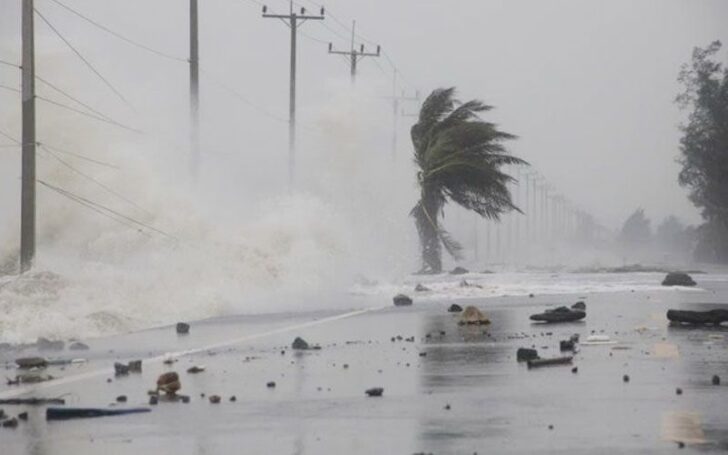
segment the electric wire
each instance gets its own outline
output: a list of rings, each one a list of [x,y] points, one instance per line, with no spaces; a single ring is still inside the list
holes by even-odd
[[[36,7],[34,11],[46,24],[84,63],[109,89],[115,93],[117,97],[129,107],[134,110],[133,106],[129,102],[118,89],[115,88],[113,84],[98,71],[70,42]]]
[[[139,134],[146,134],[145,132],[130,126],[118,122],[114,120],[109,119],[92,114],[86,112],[68,105],[59,102],[42,96],[36,95],[36,99],[37,99],[56,106],[98,121],[112,125],[125,130]]]
[[[58,0],[50,0],[54,3],[103,31],[121,40],[136,47],[147,51],[161,57],[180,62],[188,63],[188,59],[178,57],[173,55],[153,48],[130,38],[109,28],[74,9]]]

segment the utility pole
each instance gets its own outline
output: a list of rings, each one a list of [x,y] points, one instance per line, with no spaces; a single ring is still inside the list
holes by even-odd
[[[400,103],[406,101],[414,101],[419,102],[420,99],[418,90],[413,97],[405,96],[404,91],[398,97],[397,92],[397,84],[396,80],[397,76],[397,71],[395,68],[393,75],[393,83],[391,101],[392,99],[393,117],[393,128],[392,132],[391,155],[392,161],[395,161],[396,157],[396,152],[398,140],[398,119],[400,115]]]
[[[306,15],[306,10],[302,7],[299,14],[295,13],[293,9],[293,0],[290,0],[289,14],[267,14],[267,5],[262,8],[263,18],[281,19],[290,29],[291,34],[290,39],[290,71],[289,94],[289,166],[288,171],[289,189],[293,189],[295,169],[296,122],[296,51],[297,33],[298,27],[308,20],[323,20],[325,11],[322,6],[319,15]]]
[[[190,56],[189,60],[190,68],[190,104],[191,126],[191,157],[190,161],[192,178],[196,181],[199,176],[200,159],[199,140],[199,52],[198,29],[198,0],[190,0]]]
[[[36,149],[35,114],[35,82],[34,49],[34,0],[23,0],[22,7],[22,169],[21,198],[21,237],[20,260],[20,272],[23,273],[29,270],[32,266],[35,254],[35,232],[36,228],[35,191],[36,170],[35,159]]]
[[[356,21],[353,21],[352,28],[352,32],[350,50],[348,51],[341,51],[333,50],[333,44],[329,42],[328,53],[347,56],[350,60],[351,83],[353,87],[355,84],[357,64],[357,62],[365,57],[379,57],[381,48],[378,44],[376,53],[371,53],[365,52],[364,44],[361,44],[359,52],[355,48],[355,31]]]

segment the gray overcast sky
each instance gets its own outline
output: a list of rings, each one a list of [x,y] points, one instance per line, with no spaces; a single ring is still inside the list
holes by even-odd
[[[379,0],[355,1],[334,0],[325,4],[336,17],[348,24],[355,17],[361,34],[383,46],[401,71],[403,86],[425,92],[439,86],[457,85],[462,98],[479,97],[498,108],[487,116],[521,138],[511,148],[541,171],[561,192],[612,226],[618,226],[638,205],[645,208],[649,216],[656,220],[673,213],[692,223],[700,219],[676,182],[680,113],[672,101],[679,90],[676,78],[680,65],[689,59],[693,46],[704,46],[717,38],[728,44],[728,0],[705,0]],[[252,101],[285,118],[287,109],[288,33],[282,24],[260,18],[260,7],[251,0],[201,0],[202,65],[213,70]],[[169,93],[184,93],[186,73],[177,62],[166,61],[140,51],[99,32],[47,0],[36,0],[37,7],[55,22],[136,104],[152,98],[169,110],[183,107],[185,99]],[[62,0],[112,28],[152,46],[185,57],[187,41],[186,0]],[[300,45],[300,103],[303,115],[347,75],[344,63],[326,53],[326,45],[312,38],[344,46],[347,32],[329,17],[327,27],[313,22],[304,25]],[[39,71],[68,85],[84,88],[93,100],[113,106],[115,101],[81,66],[38,20]],[[0,59],[18,61],[19,0],[0,0]],[[284,126],[248,110],[251,140],[272,147],[285,147]],[[362,61],[360,79],[376,93],[387,95],[392,83],[371,60]],[[0,96],[0,122],[10,123],[18,108],[9,96]],[[1,83],[18,82],[11,69],[0,69]],[[286,11],[286,1],[268,0],[271,11]],[[385,72],[391,71],[385,59],[378,60]],[[202,97],[223,96],[209,89]],[[385,104],[380,115],[388,115]],[[720,57],[727,61],[725,48]]]

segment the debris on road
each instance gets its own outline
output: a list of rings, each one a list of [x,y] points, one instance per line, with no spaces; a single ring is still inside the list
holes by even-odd
[[[187,369],[187,373],[194,374],[200,373],[205,371],[205,367],[200,365],[195,365]]]
[[[181,385],[178,374],[175,372],[168,372],[159,376],[157,383],[157,392],[162,391],[169,395],[174,395],[181,389]]]
[[[124,408],[120,409],[100,408],[65,408],[50,407],[46,409],[46,420],[65,420],[77,418],[91,418],[107,416],[115,416],[139,413],[151,412],[151,409],[147,408]]]
[[[584,301],[578,301],[570,307],[572,308],[570,309],[584,311],[586,310],[586,305]]]
[[[296,337],[292,343],[292,346],[291,344],[293,350],[320,350],[321,348],[320,346],[316,345],[311,345],[302,338],[300,337]]]
[[[69,350],[76,351],[85,350],[89,350],[90,348],[87,344],[80,342],[76,341],[78,342],[74,342],[69,346]]]
[[[22,369],[41,368],[45,368],[48,364],[47,359],[40,357],[28,357],[26,358],[19,358],[15,360],[15,362],[18,368]]]
[[[221,401],[221,397],[218,395],[211,395],[209,398],[209,402],[212,404],[219,404]]]
[[[460,305],[456,304],[451,304],[447,311],[451,313],[458,313],[463,311],[463,309]]]
[[[182,322],[178,322],[176,325],[176,333],[179,334],[183,335],[184,334],[188,334],[190,329],[190,325],[187,323]]]
[[[376,387],[374,388],[366,389],[365,394],[370,397],[381,397],[383,394],[384,389],[380,387]]]
[[[25,374],[16,375],[14,379],[7,378],[7,385],[33,384],[49,381],[54,379],[54,377],[50,375],[46,375],[38,373],[23,373]]]
[[[397,294],[397,295],[393,297],[393,302],[395,306],[408,306],[412,305],[413,301],[410,297],[404,294]]]
[[[420,283],[419,283],[415,286],[414,291],[417,292],[427,292],[431,291],[431,289],[425,286]]]
[[[573,357],[569,356],[564,357],[560,357],[541,359],[532,359],[527,361],[528,368],[534,368],[546,366],[565,365],[572,363]]]
[[[719,376],[718,375],[714,375],[712,378],[712,384],[717,386],[718,384],[719,386],[721,381]]]
[[[65,404],[65,400],[60,398],[12,398],[10,399],[0,399],[0,405],[39,405],[58,404],[62,405]]]
[[[582,319],[586,316],[586,312],[583,311],[570,309],[564,306],[563,306],[546,311],[542,313],[531,315],[530,318],[533,321],[544,322],[548,323],[569,322],[577,321]]]
[[[459,325],[483,325],[490,324],[490,320],[477,308],[473,306],[467,306],[463,312],[459,321]]]
[[[449,272],[452,275],[460,275],[470,273],[469,270],[463,267],[459,266],[458,266],[454,268]]]
[[[524,348],[519,348],[517,351],[517,361],[521,362],[522,361],[527,361],[532,360],[540,358],[536,349]]]
[[[695,325],[719,325],[724,322],[728,322],[728,310],[722,309],[717,309],[706,311],[673,310],[673,309],[667,311],[667,319],[673,323],[679,323]]]
[[[672,272],[667,274],[667,275],[661,284],[664,286],[694,286],[697,284],[687,273],[677,272]]]

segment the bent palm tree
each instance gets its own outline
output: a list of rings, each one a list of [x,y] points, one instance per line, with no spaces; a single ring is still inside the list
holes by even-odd
[[[503,165],[522,164],[526,162],[509,154],[501,142],[516,138],[512,135],[498,130],[496,125],[481,120],[477,115],[492,108],[477,100],[461,103],[454,98],[455,88],[435,89],[422,104],[418,121],[410,130],[414,147],[415,161],[419,168],[417,175],[421,193],[420,199],[410,213],[415,219],[421,245],[423,266],[421,273],[438,273],[442,271],[441,250],[443,246],[454,258],[459,259],[462,248],[438,223],[446,202],[452,201],[486,218],[498,220],[502,213],[512,210],[520,210],[513,204],[507,184],[515,180],[500,170]]]

